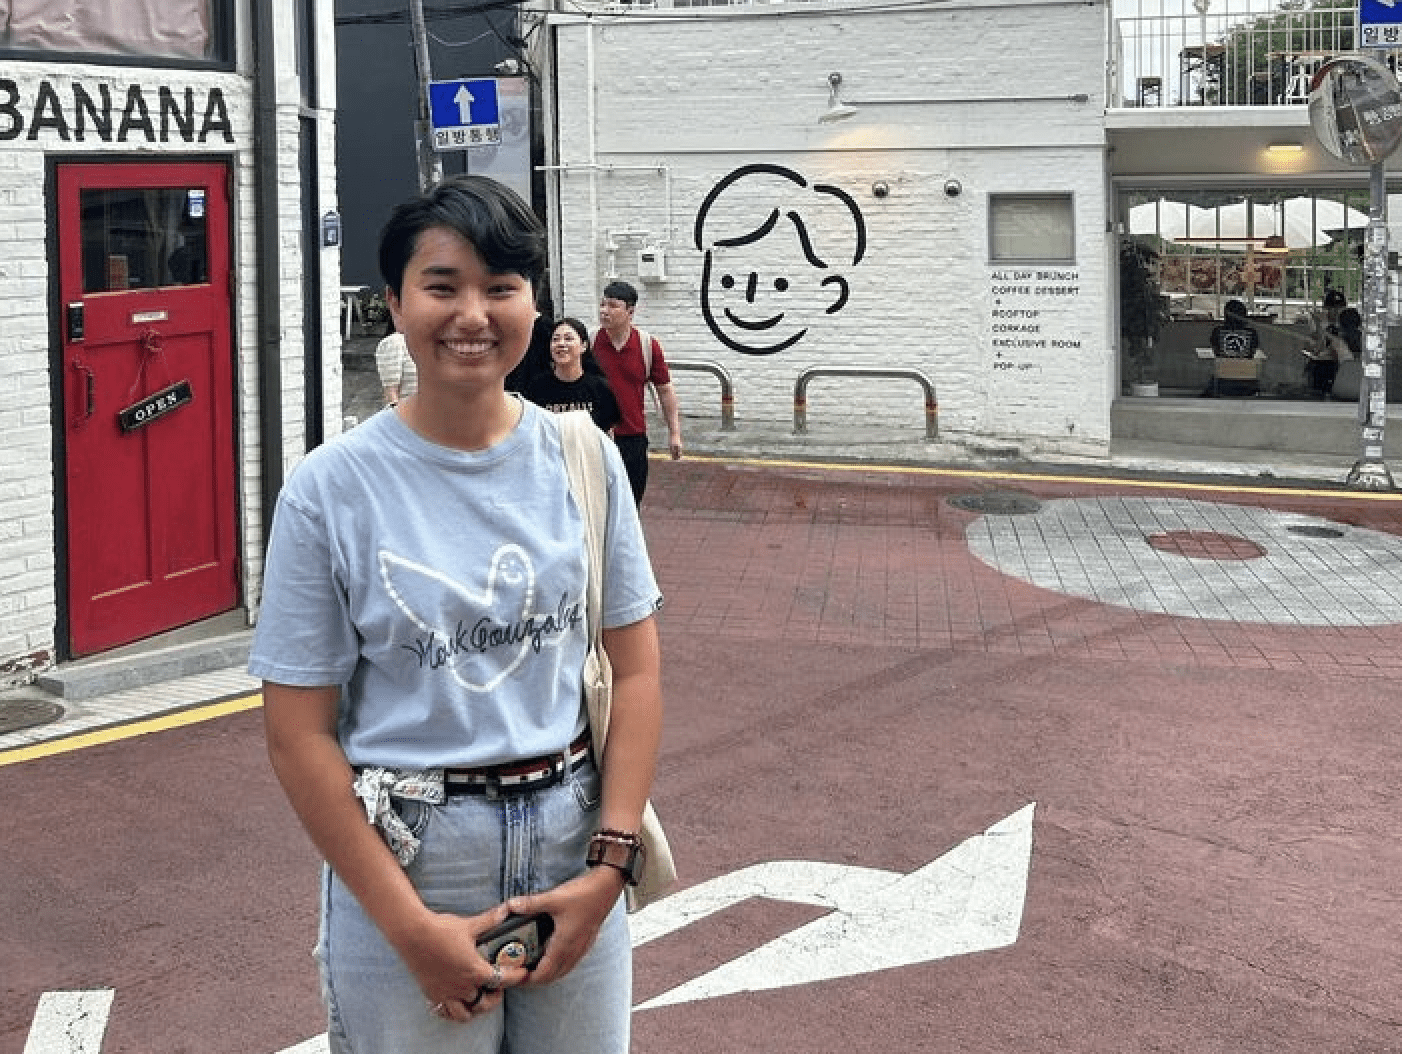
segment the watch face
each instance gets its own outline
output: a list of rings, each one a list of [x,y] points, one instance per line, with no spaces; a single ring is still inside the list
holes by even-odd
[[[644,851],[641,845],[630,846],[617,842],[601,840],[591,842],[586,862],[591,866],[603,864],[613,867],[623,872],[630,884],[636,885],[641,878],[644,859]]]

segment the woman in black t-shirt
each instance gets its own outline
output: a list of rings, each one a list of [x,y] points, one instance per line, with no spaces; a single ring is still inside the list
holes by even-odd
[[[550,342],[551,370],[536,377],[526,385],[525,396],[546,410],[557,412],[587,410],[598,427],[606,433],[620,421],[620,412],[615,398],[607,382],[602,376],[584,371],[583,356],[588,345],[587,329],[579,320],[567,317],[557,321],[553,329]]]

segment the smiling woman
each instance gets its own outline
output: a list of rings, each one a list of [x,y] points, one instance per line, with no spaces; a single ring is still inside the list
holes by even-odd
[[[598,470],[588,484],[608,518],[597,550],[586,546],[585,522],[565,465],[565,421],[504,391],[505,376],[525,353],[535,314],[532,292],[545,264],[544,230],[521,198],[489,178],[453,177],[395,209],[381,236],[380,260],[390,308],[418,369],[419,391],[303,459],[279,497],[250,672],[263,679],[270,758],[296,812],[327,861],[319,952],[333,1054],[496,1054],[503,1050],[621,1054],[628,1049],[631,952],[621,893],[644,858],[640,833],[660,732],[660,662],[653,614],[660,601],[624,468],[614,446],[586,422],[581,428],[598,446]],[[505,949],[488,961],[477,942],[510,916],[544,914],[554,925],[538,966]],[[596,635],[614,675],[607,744],[596,756],[584,700],[584,664]]]

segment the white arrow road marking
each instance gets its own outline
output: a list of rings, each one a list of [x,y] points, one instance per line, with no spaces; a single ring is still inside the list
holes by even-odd
[[[824,863],[778,862],[757,865],[680,892],[644,909],[632,918],[636,946],[753,896],[832,907],[835,914],[822,917],[636,1007],[635,1011],[732,994],[823,981],[1007,946],[1018,937],[1030,865],[1034,803],[1030,804],[910,875]]]
[[[324,1033],[318,1036],[282,1050],[279,1054],[329,1054],[329,1043],[327,1035]]]
[[[812,861],[779,861],[755,865],[702,883],[654,903],[630,918],[633,946],[645,944],[742,901],[756,897],[830,908],[833,912],[636,1007],[635,1011],[749,991],[758,991],[834,979],[1007,946],[1017,941],[1030,867],[1035,803],[1031,803],[912,874]],[[114,994],[111,990],[42,993],[23,1054],[99,1054]],[[330,1054],[325,1033],[287,1048],[277,1054]]]
[[[464,83],[459,88],[451,100],[459,107],[460,123],[464,125],[471,125],[471,108],[474,98]]]
[[[96,1054],[100,1051],[114,991],[104,990],[44,992],[39,999],[23,1054]]]

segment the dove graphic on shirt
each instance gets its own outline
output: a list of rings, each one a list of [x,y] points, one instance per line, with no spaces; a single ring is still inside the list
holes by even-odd
[[[517,669],[529,655],[557,642],[563,634],[579,625],[583,618],[579,603],[571,605],[564,595],[554,611],[536,611],[536,573],[528,555],[519,545],[507,544],[496,550],[489,564],[483,592],[478,592],[436,570],[383,550],[379,554],[380,575],[388,596],[422,634],[404,647],[418,657],[421,669],[446,669],[463,688],[476,692],[490,692]]]

